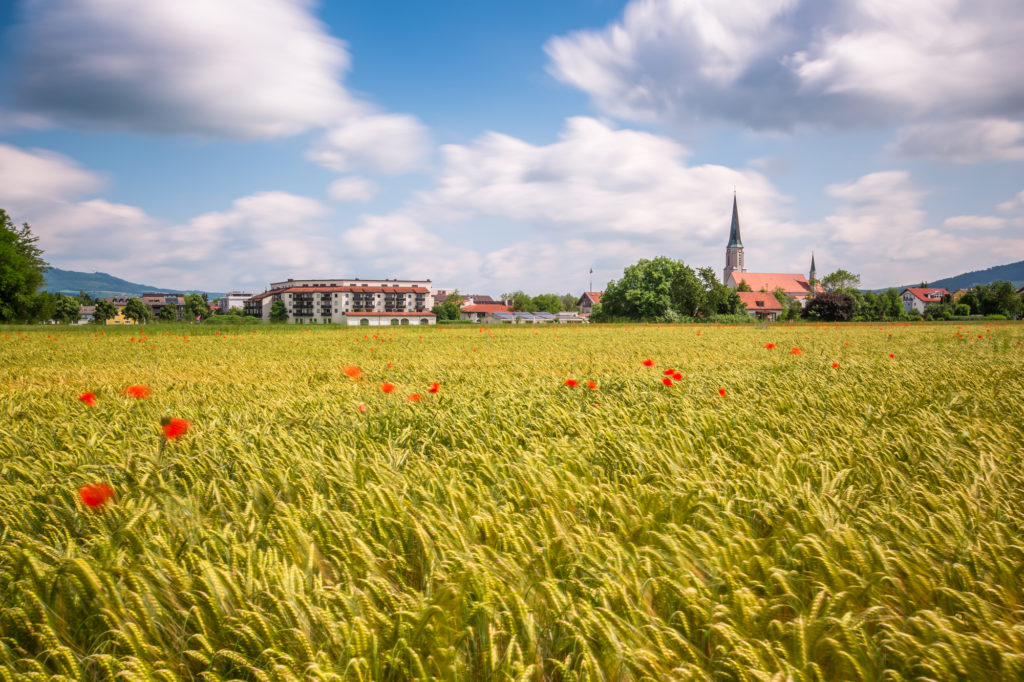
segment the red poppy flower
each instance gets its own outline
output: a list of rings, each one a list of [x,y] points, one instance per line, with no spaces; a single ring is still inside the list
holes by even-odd
[[[384,393],[389,394],[395,390],[395,386],[392,384],[387,382],[381,383],[381,389]]]
[[[889,356],[890,358],[894,358],[895,357],[894,354],[890,353]]]
[[[720,388],[718,392],[719,392],[720,396],[724,397],[726,395],[726,391],[724,388]]]
[[[411,402],[419,402],[423,399],[421,395],[417,393],[413,393],[413,394],[408,395],[407,400]]]
[[[671,378],[665,377],[662,381],[665,386],[672,386],[673,382]]]
[[[767,349],[773,349],[776,347],[774,343],[766,343],[764,347]]]
[[[106,483],[90,483],[82,486],[79,490],[79,495],[83,504],[90,507],[96,508],[101,506],[114,495],[114,489]]]
[[[681,373],[675,372],[672,376],[673,379],[678,380],[676,381],[682,380],[683,377]]]
[[[357,406],[357,410],[362,413],[365,413],[367,410],[366,405],[361,403]]]
[[[567,379],[564,383],[564,385],[571,388],[577,386],[579,382],[577,380],[571,379]]]
[[[167,439],[173,439],[178,438],[186,433],[191,425],[190,421],[180,418],[166,418],[161,421],[162,428],[164,435]]]
[[[91,407],[97,405],[97,399],[95,394],[91,392],[87,392],[82,394],[78,397],[78,400]]]
[[[797,347],[794,347],[790,352],[790,354],[798,355],[803,354],[803,351]]]
[[[392,366],[392,362],[388,362],[387,364],[387,368],[391,368]]]
[[[439,392],[440,388],[438,382],[433,382],[428,390],[429,393],[435,394]]]
[[[123,390],[125,394],[131,397],[141,399],[147,398],[150,396],[151,390],[148,386],[140,385],[130,385]]]
[[[655,364],[653,360],[653,359],[648,358],[644,360],[643,360],[642,364],[649,367],[654,365]]]
[[[354,380],[362,379],[363,374],[359,367],[354,366],[344,366],[343,371],[348,377]]]
[[[839,368],[839,364],[835,362],[833,362],[832,365],[833,368]]]
[[[662,373],[666,376],[672,376],[675,374],[675,370],[670,368],[666,370]]]
[[[590,380],[589,379],[586,383],[587,388],[591,390],[595,390],[599,387],[597,385],[594,381]]]

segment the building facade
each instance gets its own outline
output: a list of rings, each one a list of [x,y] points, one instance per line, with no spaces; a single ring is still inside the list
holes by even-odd
[[[366,326],[436,324],[429,280],[359,280],[355,279],[301,280],[290,279],[284,282],[272,283],[267,291],[249,298],[245,304],[245,313],[259,317],[265,322],[269,322],[274,301],[281,300],[288,315],[288,322],[298,324],[322,324],[329,323]]]
[[[913,310],[923,313],[928,305],[941,303],[943,297],[950,294],[945,288],[932,288],[910,287],[902,290],[900,294],[903,305],[905,311],[909,312]]]
[[[219,308],[221,313],[226,313],[233,308],[244,309],[247,300],[251,298],[255,294],[236,291],[231,291],[223,296],[220,300]]]

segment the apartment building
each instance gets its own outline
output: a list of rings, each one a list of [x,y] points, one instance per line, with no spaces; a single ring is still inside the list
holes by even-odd
[[[271,309],[275,300],[282,300],[288,315],[288,322],[298,324],[320,324],[329,323],[367,326],[436,324],[436,318],[431,311],[434,305],[430,280],[387,280],[332,279],[302,280],[289,279],[283,282],[271,283],[269,289],[248,299],[245,304],[246,314],[260,317],[264,322],[269,322]]]

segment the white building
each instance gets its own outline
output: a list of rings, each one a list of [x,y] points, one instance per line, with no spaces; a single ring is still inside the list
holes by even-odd
[[[254,293],[246,293],[237,291],[233,291],[224,295],[220,300],[220,312],[226,313],[233,308],[245,309],[246,301],[253,297]]]
[[[429,280],[364,280],[339,278],[327,280],[290,280],[270,284],[268,291],[248,298],[245,307],[246,313],[260,317],[265,322],[269,322],[271,309],[275,300],[281,300],[288,315],[288,322],[298,324],[322,324],[329,323],[367,326],[436,324]]]
[[[908,312],[915,309],[922,313],[928,305],[941,303],[943,297],[950,294],[945,288],[932,288],[910,287],[903,290],[900,295],[903,303],[904,309]]]

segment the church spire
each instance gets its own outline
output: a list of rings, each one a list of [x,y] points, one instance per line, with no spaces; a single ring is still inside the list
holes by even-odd
[[[814,255],[812,250],[812,258],[810,268],[810,279],[816,279],[816,271]]]
[[[731,248],[735,247],[742,248],[742,243],[740,237],[740,229],[736,196],[734,192],[734,200],[732,214],[732,219],[730,231],[730,236],[727,248]]]

